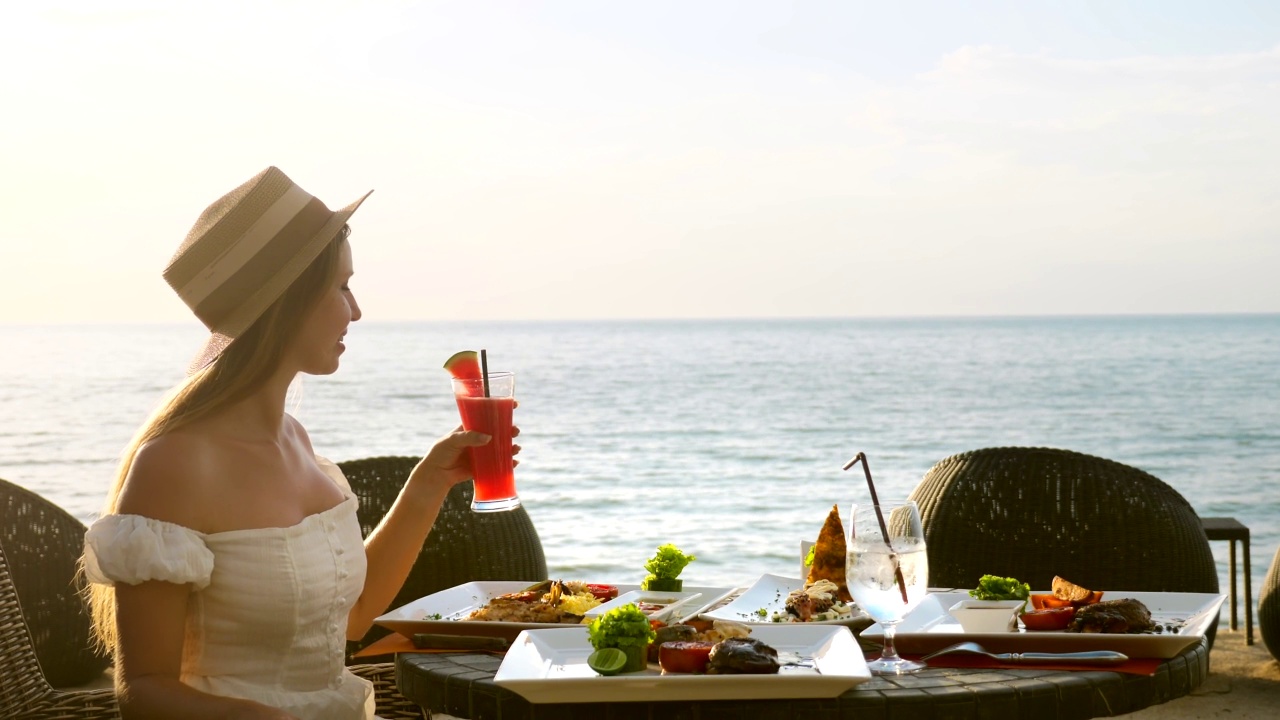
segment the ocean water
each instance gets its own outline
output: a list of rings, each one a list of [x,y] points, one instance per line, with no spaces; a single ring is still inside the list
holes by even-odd
[[[862,475],[839,470],[858,450],[867,453],[882,500],[905,497],[934,463],[954,453],[1002,444],[1062,447],[1113,459],[1149,471],[1181,492],[1201,515],[1234,516],[1251,529],[1255,595],[1280,540],[1280,315],[1259,316],[675,321],[383,324],[360,322],[351,327],[341,370],[333,376],[303,378],[291,393],[290,409],[307,426],[317,451],[337,461],[383,454],[422,454],[458,421],[442,361],[458,349],[487,347],[492,369],[516,371],[520,438],[519,492],[542,538],[553,577],[637,583],[655,546],[670,541],[699,557],[683,574],[690,585],[746,585],[763,573],[796,574],[799,541],[815,537],[830,507],[868,499]],[[47,496],[87,523],[97,515],[120,450],[166,389],[178,381],[204,336],[196,326],[30,327],[0,327],[0,476]],[[1213,543],[1224,593],[1228,589],[1226,543]]]

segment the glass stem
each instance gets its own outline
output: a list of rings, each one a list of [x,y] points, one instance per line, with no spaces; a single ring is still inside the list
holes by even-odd
[[[896,650],[895,641],[896,623],[882,623],[884,637],[882,646],[881,657],[882,661],[896,662],[900,659]]]

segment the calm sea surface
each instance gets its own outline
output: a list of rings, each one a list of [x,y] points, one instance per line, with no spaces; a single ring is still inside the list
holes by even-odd
[[[857,451],[867,452],[882,499],[905,497],[934,462],[957,452],[1005,444],[1062,447],[1113,459],[1149,471],[1181,492],[1201,515],[1235,516],[1252,530],[1255,594],[1280,540],[1280,316],[704,321],[353,325],[339,374],[300,381],[290,402],[321,453],[337,461],[383,454],[422,454],[458,421],[442,361],[457,349],[486,347],[494,369],[517,372],[522,452],[517,478],[521,495],[540,532],[553,577],[638,583],[644,562],[660,543],[673,542],[699,558],[684,574],[690,585],[746,585],[764,572],[795,575],[799,540],[815,537],[830,506],[866,500],[864,483],[839,467]],[[0,475],[48,497],[87,522],[97,515],[121,448],[166,389],[179,380],[204,335],[192,326],[0,327]],[[1213,543],[1224,591],[1228,588],[1225,543]]]

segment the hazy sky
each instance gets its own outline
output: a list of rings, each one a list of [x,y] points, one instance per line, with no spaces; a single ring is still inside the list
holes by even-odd
[[[202,208],[271,163],[335,208],[376,190],[352,220],[357,292],[368,319],[864,316],[1280,311],[1280,3],[1270,0],[1042,2],[698,2],[490,2],[43,0],[6,7],[0,30],[0,323],[193,321],[159,274]]]

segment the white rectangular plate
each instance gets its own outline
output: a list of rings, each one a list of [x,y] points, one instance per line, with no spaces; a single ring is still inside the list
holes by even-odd
[[[754,626],[803,625],[835,625],[861,627],[870,623],[869,617],[855,606],[851,614],[846,618],[834,620],[788,623],[774,623],[769,618],[776,612],[784,612],[787,598],[791,592],[803,586],[803,580],[765,574],[731,602],[718,608],[701,613],[701,617],[734,621]]]
[[[585,629],[575,632],[529,630],[516,637],[493,681],[535,703],[720,700],[812,698],[835,697],[871,678],[865,660],[850,630],[840,626],[774,625],[752,628],[752,635],[781,652],[794,652],[804,659],[812,658],[814,667],[784,666],[777,675],[719,675],[663,674],[655,663],[645,671],[608,677],[598,675],[585,664],[592,650]]]
[[[662,607],[646,614],[653,620],[668,621],[677,610],[703,598],[702,592],[683,591],[679,592],[666,592],[646,590],[636,590],[624,592],[620,590],[619,596],[584,613],[584,619],[592,619],[606,612],[628,604],[638,603],[661,604]]]
[[[1162,624],[1181,624],[1177,632],[1129,634],[1077,633],[1062,631],[1017,631],[1001,633],[965,633],[957,621],[949,615],[946,609],[960,600],[969,598],[967,591],[932,592],[902,621],[895,634],[895,645],[900,653],[923,654],[938,650],[960,641],[975,641],[991,652],[1069,652],[1091,650],[1111,650],[1121,652],[1132,658],[1171,658],[1202,638],[1217,615],[1226,595],[1205,593],[1157,593],[1106,590],[1105,600],[1133,598],[1147,606],[1155,622]],[[878,642],[884,638],[880,624],[873,624],[859,635],[865,639]]]
[[[571,624],[527,623],[477,621],[464,620],[472,611],[483,606],[499,595],[521,591],[532,585],[535,581],[475,581],[450,588],[419,599],[391,611],[375,619],[376,623],[407,637],[417,633],[494,636],[512,640],[524,629],[560,629],[577,627]],[[731,588],[685,587],[684,593],[701,593],[702,599],[713,598],[720,599],[732,592]],[[620,594],[641,589],[638,584],[617,584]]]

